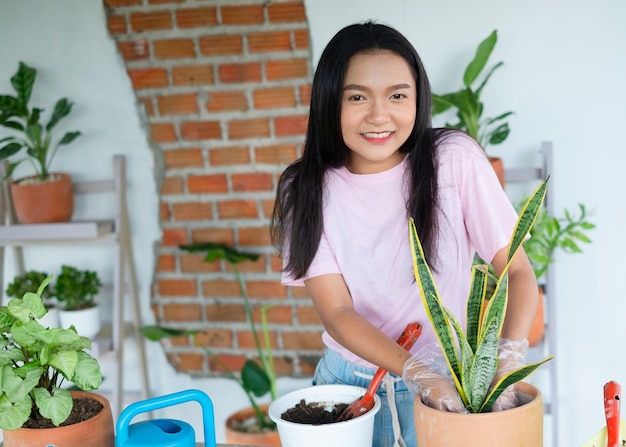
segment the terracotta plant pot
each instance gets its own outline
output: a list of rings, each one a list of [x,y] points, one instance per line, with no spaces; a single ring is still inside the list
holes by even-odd
[[[226,432],[226,443],[236,445],[276,446],[281,446],[279,434],[277,430],[261,433],[248,433],[237,431],[231,428],[233,421],[241,421],[256,415],[252,407],[248,407],[232,414],[232,415],[227,418],[225,430]],[[269,404],[259,406],[266,415],[268,410]]]
[[[71,219],[74,209],[74,198],[72,181],[70,175],[63,173],[51,173],[50,176],[54,176],[54,180],[42,182],[33,181],[36,177],[28,177],[14,181],[11,185],[11,193],[16,214],[19,222],[25,224],[66,222]]]
[[[518,407],[504,411],[474,414],[465,414],[453,413],[437,410],[427,406],[417,397],[414,402],[417,443],[418,447],[487,447],[496,446],[539,447],[543,445],[543,406],[541,393],[537,388],[521,381],[517,386],[519,391],[529,396],[531,400],[527,403]]]
[[[543,288],[539,285],[539,295],[538,306],[537,310],[528,338],[529,346],[536,346],[543,339],[545,332],[545,326],[544,295]]]
[[[81,447],[88,445],[92,447],[113,447],[115,443],[114,428],[110,404],[106,398],[94,393],[79,391],[72,391],[72,397],[77,398],[92,398],[98,400],[104,407],[101,412],[92,418],[77,424],[52,428],[37,429],[33,428],[22,428],[15,430],[3,430],[3,439],[4,447],[42,447],[46,446]]]
[[[489,160],[503,189],[505,185],[505,173],[503,161],[501,158],[497,157],[491,157],[490,155]]]

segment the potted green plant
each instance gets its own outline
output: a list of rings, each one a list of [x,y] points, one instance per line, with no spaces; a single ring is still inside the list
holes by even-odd
[[[4,447],[40,445],[63,445],[74,447],[83,446],[86,438],[91,445],[112,447],[114,441],[113,422],[109,403],[104,397],[90,392],[97,389],[103,380],[99,364],[87,351],[91,346],[89,339],[78,334],[74,329],[46,328],[37,321],[47,313],[41,296],[53,276],[49,276],[39,286],[37,292],[26,292],[22,298],[12,298],[7,305],[0,307],[0,366],[1,370],[0,393],[0,427],[3,431]],[[60,386],[67,381],[84,391],[70,391]],[[86,408],[90,414],[83,422],[75,418]],[[88,408],[98,408],[95,412]]]
[[[261,311],[261,317],[263,340],[264,346],[262,346],[252,314],[252,309],[238,264],[245,261],[255,261],[259,258],[257,254],[243,252],[227,245],[209,242],[180,246],[185,251],[205,253],[204,262],[213,262],[222,260],[228,263],[235,275],[244,303],[245,311],[258,355],[258,359],[248,359],[244,364],[238,376],[226,365],[207,346],[199,345],[205,352],[215,360],[228,375],[232,379],[238,383],[246,395],[251,405],[251,409],[245,409],[229,417],[226,423],[226,434],[228,443],[242,443],[254,445],[281,445],[274,423],[267,414],[267,405],[262,405],[256,400],[269,394],[272,401],[277,398],[276,378],[267,323],[267,311],[270,306],[262,306]],[[167,337],[194,336],[194,343],[198,344],[195,337],[201,330],[184,330],[159,326],[143,326],[140,332],[150,340],[157,341]],[[256,423],[237,423],[241,419],[251,419]],[[249,433],[239,433],[246,429]]]
[[[3,177],[3,181],[10,177],[17,166],[27,160],[31,162],[37,175],[16,180],[11,185],[11,191],[18,219],[22,223],[61,222],[70,220],[73,212],[73,198],[72,181],[68,174],[50,172],[50,165],[59,147],[70,144],[80,135],[79,131],[68,132],[52,147],[52,129],[70,113],[73,105],[67,98],[62,98],[57,101],[50,117],[45,125],[41,122],[43,109],[38,107],[30,107],[29,104],[37,74],[37,70],[20,61],[17,72],[11,77],[11,83],[16,95],[0,95],[0,124],[10,131],[10,135],[0,139],[0,160],[5,160],[25,150],[25,157],[10,163]],[[35,201],[30,203],[24,203],[25,199]],[[48,210],[48,215],[42,210]]]
[[[488,270],[486,266],[474,265],[466,313],[466,329],[464,330],[458,319],[444,307],[429,267],[426,261],[413,221],[410,221],[410,236],[415,275],[422,299],[445,359],[445,363],[461,400],[470,414],[447,413],[424,405],[419,394],[415,400],[417,443],[422,447],[448,445],[496,445],[489,441],[493,433],[497,445],[541,445],[543,412],[540,392],[529,384],[518,383],[551,358],[519,368],[504,375],[492,386],[498,368],[499,350],[498,345],[508,301],[508,268],[512,259],[535,222],[545,196],[548,181],[544,181],[529,198],[522,210],[509,244],[507,255],[507,265],[496,281],[495,288],[490,298],[486,300]],[[531,402],[510,410],[490,412],[491,408],[496,400],[506,388],[514,384],[534,397]],[[496,422],[492,418],[505,418],[510,415],[516,422]],[[469,433],[454,425],[455,421],[467,426]],[[425,424],[431,427],[442,426],[445,430],[426,429]],[[459,436],[457,443],[449,440],[450,436]],[[493,432],[499,426],[507,432]],[[471,444],[474,438],[483,443]],[[512,439],[515,433],[523,439]],[[526,411],[530,413],[525,417],[521,414]],[[468,416],[482,416],[477,418],[468,418]],[[445,438],[437,438],[440,433]]]
[[[489,145],[498,145],[505,141],[511,131],[507,119],[514,113],[510,111],[499,114],[495,117],[483,117],[484,105],[481,99],[482,92],[493,73],[504,64],[501,61],[492,66],[486,74],[479,80],[497,42],[497,30],[494,30],[487,38],[480,43],[473,59],[466,67],[463,77],[463,86],[459,91],[443,94],[432,94],[432,115],[435,116],[451,109],[456,109],[457,123],[446,123],[445,127],[460,129],[465,131],[480,143],[484,150]],[[501,184],[504,184],[504,171],[502,160],[497,157],[489,157],[500,179]]]
[[[61,326],[66,327],[74,326],[87,337],[93,337],[100,331],[101,325],[99,308],[95,300],[96,295],[99,293],[102,283],[96,271],[80,270],[73,266],[63,265],[61,271],[56,280],[55,287],[55,295],[58,301],[64,305],[59,314]]]
[[[21,298],[27,293],[36,293],[43,282],[50,274],[34,270],[30,270],[21,275],[16,276],[13,280],[7,287],[5,292],[8,298]],[[38,322],[47,327],[59,327],[59,322],[58,309],[54,301],[54,295],[50,288],[46,287],[42,292],[41,297],[47,312]]]

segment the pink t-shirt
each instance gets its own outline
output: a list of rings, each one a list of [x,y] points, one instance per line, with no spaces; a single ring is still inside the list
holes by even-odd
[[[408,168],[406,161],[384,172],[364,175],[353,174],[345,168],[327,170],[324,198],[324,228],[318,251],[305,277],[295,280],[284,273],[282,283],[289,286],[304,286],[304,279],[332,273],[341,273],[350,292],[356,311],[393,339],[397,338],[408,322],[419,321],[423,327],[422,335],[411,351],[415,352],[423,345],[437,341],[422,303],[414,276],[409,242],[408,221],[406,209],[405,173]],[[482,149],[470,138],[460,134],[448,138],[438,149],[440,209],[439,213],[438,266],[435,281],[444,303],[461,322],[465,325],[465,307],[469,290],[472,262],[476,251],[482,259],[490,261],[498,250],[507,245],[518,215],[501,187]],[[323,342],[351,362],[370,368],[375,366],[348,351],[324,331]]]

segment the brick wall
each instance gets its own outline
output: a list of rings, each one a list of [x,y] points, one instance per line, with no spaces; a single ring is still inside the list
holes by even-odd
[[[261,305],[273,304],[268,314],[277,372],[281,375],[311,375],[322,351],[320,320],[303,290],[283,287],[279,282],[281,262],[270,245],[268,227],[278,175],[300,153],[305,134],[312,69],[310,61],[309,32],[303,1],[234,0],[104,0],[110,33],[116,41],[138,101],[145,109],[152,141],[162,152],[166,171],[154,173],[162,182],[160,219],[163,231],[152,290],[152,306],[158,323],[176,327],[202,329],[197,340],[219,355],[225,364],[238,371],[246,358],[256,354],[235,277],[223,263],[203,263],[202,256],[181,251],[177,246],[193,242],[223,242],[261,255],[257,262],[240,265],[257,323]],[[223,374],[218,365],[189,339],[175,339],[164,348],[176,369],[195,375]]]

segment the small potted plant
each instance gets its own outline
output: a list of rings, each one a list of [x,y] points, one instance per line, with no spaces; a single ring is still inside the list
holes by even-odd
[[[27,293],[36,293],[43,282],[50,274],[34,270],[31,270],[22,275],[14,277],[13,281],[7,286],[6,292],[7,298],[21,298]],[[41,297],[47,312],[43,317],[39,319],[40,324],[47,327],[59,327],[58,307],[55,305],[53,292],[47,286],[42,292]]]
[[[55,294],[59,302],[63,303],[63,307],[59,312],[61,326],[66,328],[72,326],[76,327],[79,332],[90,338],[94,337],[100,330],[101,325],[99,308],[95,300],[96,295],[99,293],[102,283],[96,271],[82,270],[72,266],[63,265],[61,272],[56,280],[55,287]]]
[[[79,131],[68,132],[52,147],[52,130],[59,122],[70,113],[73,105],[66,97],[58,100],[46,124],[41,123],[43,109],[36,107],[30,108],[29,103],[37,74],[37,70],[20,61],[17,71],[10,80],[16,95],[0,95],[0,125],[10,130],[9,136],[0,138],[0,160],[4,160],[24,150],[26,157],[10,163],[2,181],[10,177],[17,166],[28,159],[36,170],[36,175],[12,181],[11,192],[18,220],[22,223],[62,222],[70,220],[74,208],[72,182],[68,174],[50,172],[50,165],[59,147],[70,144],[80,135]]]
[[[489,299],[485,301],[488,272],[486,266],[474,265],[466,313],[466,326],[464,330],[458,318],[444,307],[411,219],[409,229],[415,276],[423,302],[439,343],[445,363],[442,367],[448,371],[460,398],[469,414],[448,412],[434,409],[424,404],[419,393],[415,397],[415,419],[418,445],[425,447],[448,445],[508,445],[531,446],[540,445],[543,441],[543,411],[540,391],[527,383],[518,383],[551,358],[516,369],[504,375],[493,384],[499,362],[499,341],[508,301],[508,266],[533,225],[540,210],[546,193],[547,181],[544,181],[535,191],[522,209],[508,248],[506,266],[496,282],[494,291]],[[491,412],[493,404],[506,388],[514,384],[531,398],[530,402],[509,410]],[[412,376],[409,368],[407,376],[409,383]]]
[[[457,123],[446,123],[445,127],[464,130],[480,143],[484,150],[489,145],[498,145],[505,141],[511,131],[507,119],[514,113],[510,111],[502,113],[495,117],[483,117],[484,105],[481,99],[481,94],[492,74],[503,65],[501,61],[492,66],[476,87],[475,84],[480,76],[488,61],[497,42],[497,30],[494,30],[488,37],[479,44],[474,58],[466,67],[463,77],[463,88],[457,91],[445,94],[432,94],[432,115],[435,116],[451,109],[457,110]],[[504,185],[504,167],[501,159],[497,157],[489,157],[502,185]]]
[[[36,293],[26,292],[22,298],[12,298],[7,305],[0,307],[0,364],[2,380],[0,384],[0,427],[3,431],[4,447],[54,445],[80,447],[89,439],[89,445],[101,447],[112,447],[114,443],[113,421],[110,406],[106,398],[91,392],[99,387],[103,379],[99,364],[87,351],[91,346],[90,340],[78,334],[75,329],[46,328],[37,321],[47,313],[41,296],[53,276],[49,276],[40,285]],[[60,386],[67,381],[84,391],[70,391]]]
[[[258,255],[239,251],[227,245],[209,242],[181,246],[182,249],[192,252],[205,253],[204,262],[212,262],[222,260],[229,264],[236,277],[240,291],[244,300],[245,312],[256,347],[258,358],[246,360],[239,377],[209,349],[205,346],[200,347],[215,360],[228,375],[239,384],[249,400],[251,407],[238,412],[230,416],[226,422],[226,435],[228,443],[271,446],[280,446],[280,440],[274,423],[267,414],[267,405],[262,405],[256,400],[269,394],[273,401],[277,396],[276,378],[267,323],[267,311],[270,306],[264,306],[261,310],[262,332],[264,340],[263,348],[252,315],[252,311],[238,264],[245,261],[254,261],[258,260]],[[193,336],[196,343],[195,335],[202,331],[196,330],[183,330],[158,326],[144,326],[141,330],[142,334],[151,340],[156,341],[169,337],[186,336]]]

